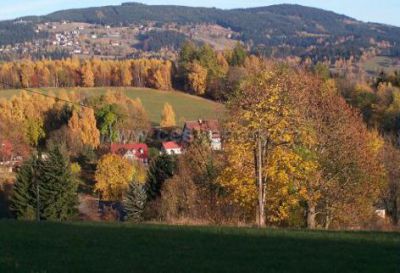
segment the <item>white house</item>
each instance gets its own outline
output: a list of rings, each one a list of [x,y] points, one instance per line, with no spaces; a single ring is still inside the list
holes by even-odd
[[[199,119],[198,121],[187,121],[184,126],[183,131],[183,135],[182,139],[184,143],[189,143],[193,140],[194,132],[199,132],[208,134],[211,145],[212,150],[217,151],[222,149],[221,134],[220,135],[219,122],[216,120],[203,120]]]
[[[162,147],[161,152],[170,155],[178,155],[182,154],[182,146],[177,143],[173,141],[168,141],[170,142],[164,142],[162,143]]]

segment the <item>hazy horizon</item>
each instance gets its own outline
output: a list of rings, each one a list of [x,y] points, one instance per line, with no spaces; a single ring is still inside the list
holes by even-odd
[[[192,0],[166,0],[162,1],[158,0],[129,1],[101,0],[74,1],[62,0],[15,0],[13,3],[5,4],[0,11],[0,20],[14,19],[20,17],[32,15],[45,15],[57,11],[66,9],[92,7],[96,7],[108,5],[119,5],[123,2],[139,2],[151,5],[173,5],[190,6],[213,7],[226,9],[255,7],[260,6],[266,6],[278,4],[296,4],[328,10],[349,16],[362,21],[387,24],[396,26],[400,26],[400,18],[398,15],[400,12],[400,1],[396,0],[388,0],[379,2],[372,0],[354,0],[351,2],[345,2],[341,0],[322,1],[318,0],[288,0],[284,1],[276,0],[261,0],[243,1],[242,0],[234,1],[222,0],[215,4],[215,1],[207,0],[203,0],[201,5],[196,4],[199,2]]]

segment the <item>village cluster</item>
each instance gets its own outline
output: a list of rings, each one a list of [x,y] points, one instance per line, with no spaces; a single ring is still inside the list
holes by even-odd
[[[138,58],[145,58],[152,57],[169,59],[176,56],[176,52],[171,48],[167,48],[154,52],[143,50],[140,46],[140,38],[153,31],[172,31],[178,33],[184,33],[189,38],[205,42],[213,42],[214,47],[222,49],[229,44],[234,45],[234,32],[219,26],[199,25],[178,26],[174,24],[157,25],[151,22],[144,24],[131,24],[127,26],[113,26],[109,25],[72,22],[66,20],[58,22],[44,22],[36,25],[34,30],[38,38],[21,43],[8,44],[0,46],[0,55],[24,57],[29,54],[37,53],[38,57],[45,52],[50,53],[58,52],[57,58],[71,56],[75,56],[81,58],[99,57],[105,59],[117,59],[133,57]],[[22,19],[14,22],[16,24],[28,24],[33,23]]]
[[[160,150],[160,154],[174,155],[178,156],[184,153],[185,149],[193,140],[195,132],[205,134],[210,142],[211,150],[218,151],[222,149],[222,143],[219,122],[216,120],[204,120],[200,119],[196,121],[187,121],[181,130],[174,132],[178,134],[178,140],[164,141],[161,142],[161,147],[153,147]],[[112,143],[108,144],[108,153],[116,154],[132,162],[137,161],[147,165],[149,161],[149,147],[146,143],[132,142],[126,143],[121,142],[117,143]],[[13,144],[9,141],[6,140],[1,143],[0,152],[0,171],[5,172],[15,172],[25,159],[21,156],[14,153],[14,149]],[[46,157],[45,152],[41,157]],[[158,127],[154,130],[160,130]]]

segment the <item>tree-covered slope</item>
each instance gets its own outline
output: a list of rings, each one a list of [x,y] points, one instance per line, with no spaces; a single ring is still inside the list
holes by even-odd
[[[297,5],[278,5],[256,8],[225,10],[213,8],[200,8],[177,6],[155,5],[147,5],[136,3],[126,3],[121,5],[59,11],[43,17],[37,17],[43,21],[59,21],[63,20],[101,24],[106,24],[115,26],[151,22],[156,22],[161,24],[170,23],[177,23],[181,25],[207,23],[217,24],[235,31],[239,33],[239,39],[251,45],[253,49],[267,55],[278,57],[290,55],[320,57],[347,57],[351,55],[358,56],[367,48],[379,48],[384,55],[400,55],[400,28],[381,24],[366,23],[329,11]]]

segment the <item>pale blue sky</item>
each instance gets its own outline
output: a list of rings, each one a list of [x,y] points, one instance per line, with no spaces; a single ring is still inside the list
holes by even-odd
[[[221,0],[217,1],[213,0],[142,0],[135,2],[140,2],[148,4],[170,4],[192,6],[200,6],[224,8],[235,8],[244,7],[265,6],[274,4],[289,3],[295,3],[308,6],[317,7],[333,11],[353,17],[360,20],[390,24],[400,26],[400,0],[282,0]],[[122,2],[129,2],[129,0],[35,0],[0,0],[1,7],[0,10],[0,20],[14,18],[27,15],[43,15],[58,10],[64,9],[108,5],[119,4]]]

